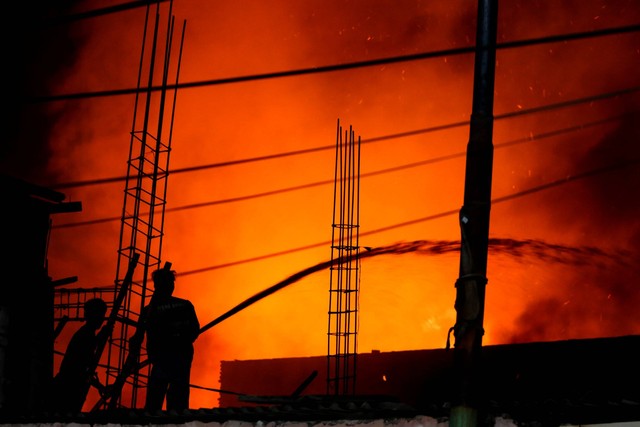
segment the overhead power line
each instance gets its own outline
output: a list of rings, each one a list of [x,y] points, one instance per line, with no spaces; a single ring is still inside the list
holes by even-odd
[[[492,204],[497,204],[536,193],[573,182],[579,180],[633,166],[640,164],[640,159],[631,159],[622,162],[587,171],[567,177],[561,178],[551,182],[490,200]],[[330,245],[332,241],[325,241],[262,255],[196,269],[193,270],[181,271],[179,276],[185,276],[193,274],[197,274],[220,269],[276,257],[319,247]],[[372,230],[360,232],[360,237],[376,234],[391,230],[441,218],[457,214],[461,211],[458,209],[451,210],[437,213],[419,218],[390,225]]]
[[[476,46],[468,46],[459,48],[427,52],[346,63],[258,74],[200,81],[180,83],[144,89],[152,91],[186,89],[209,86],[238,83],[253,81],[315,74],[340,71],[405,62],[474,53]],[[596,30],[535,38],[508,42],[498,43],[496,47],[498,50],[515,48],[566,41],[570,41],[636,32],[640,30],[640,24]],[[45,96],[35,96],[28,99],[33,103],[38,103],[127,95],[139,93],[138,87],[112,90],[74,93]]]
[[[326,185],[333,184],[335,180],[324,180],[275,190],[230,198],[203,202],[164,209],[166,213],[199,208],[254,199]],[[600,120],[550,131],[533,136],[529,136],[493,145],[495,149],[506,148],[514,145],[552,137],[619,120],[628,115],[623,114]],[[361,178],[365,178],[432,164],[465,156],[467,152],[459,152],[402,165],[361,174]],[[95,225],[110,222],[120,221],[122,217],[109,217],[92,220],[77,222],[72,222],[53,226],[53,228],[68,228],[82,226]]]
[[[527,189],[494,199],[490,202],[494,205],[567,184],[575,181],[618,170],[636,165],[640,163],[640,159],[630,159],[622,162],[594,169],[570,176],[558,179],[545,184]],[[325,241],[258,256],[197,269],[189,270],[180,272],[181,276],[203,273],[215,270],[267,259],[302,251],[319,247],[325,247],[331,244],[331,241]],[[360,231],[360,237],[376,234],[387,231],[458,214],[460,209],[454,209],[402,222],[372,230],[364,231]]]
[[[640,164],[640,159],[629,159],[618,163],[594,169],[570,176],[565,177],[537,186],[504,196],[492,199],[491,204],[497,204],[533,194],[584,179],[611,172]],[[181,276],[191,275],[205,273],[211,271],[235,266],[277,257],[320,247],[325,247],[331,244],[331,241],[324,241],[257,256],[190,270],[185,270],[180,272]],[[360,237],[365,236],[372,235],[391,230],[446,217],[449,216],[459,214],[459,209],[453,209],[379,228],[360,232]]]
[[[616,91],[593,95],[588,97],[572,99],[567,101],[513,111],[495,115],[494,120],[500,120],[557,109],[578,105],[629,94],[640,91],[640,86],[637,86]],[[177,174],[230,166],[254,162],[269,160],[291,156],[307,154],[327,150],[335,150],[335,145],[326,145],[304,149],[261,156],[182,168],[170,169],[169,174]],[[468,125],[470,121],[466,120],[431,127],[375,137],[362,139],[361,144],[372,143],[452,129]],[[126,181],[126,176],[114,177],[53,184],[50,188],[58,190],[88,186],[109,184]]]

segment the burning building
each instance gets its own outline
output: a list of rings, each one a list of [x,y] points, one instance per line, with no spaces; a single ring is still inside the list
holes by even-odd
[[[191,1],[157,3],[160,12],[170,5],[189,22],[180,101],[167,197],[167,237],[162,252],[179,270],[178,291],[196,301],[200,319],[215,318],[226,306],[326,257],[332,158],[324,143],[333,134],[336,115],[364,130],[361,245],[376,249],[435,243],[436,250],[408,250],[395,259],[369,256],[365,270],[359,348],[381,349],[380,353],[362,352],[362,360],[407,363],[414,351],[434,358],[446,373],[448,352],[422,350],[440,346],[448,328],[458,325],[454,277],[483,281],[483,272],[459,270],[459,251],[460,211],[472,89],[475,13],[466,2],[423,2],[360,4],[339,2],[268,4],[260,1],[245,9],[226,2],[202,3]],[[491,202],[492,236],[482,236],[480,246],[489,247],[489,287],[484,325],[473,324],[474,342],[482,331],[487,355],[514,355],[520,348],[537,349],[536,344],[566,361],[580,357],[564,348],[564,340],[591,354],[601,354],[588,343],[617,347],[622,343],[634,345],[639,323],[632,315],[639,301],[633,278],[637,276],[638,201],[632,195],[638,180],[637,78],[639,9],[634,1],[517,2],[501,4],[497,47],[494,182],[483,182],[485,193],[469,205]],[[122,172],[113,166],[123,162],[134,88],[134,83],[142,2],[96,11],[77,4],[67,14],[41,16],[46,25],[17,27],[42,44],[19,56],[17,84],[43,68],[51,78],[28,81],[18,99],[29,103],[11,125],[21,125],[1,166],[13,175],[30,175],[83,202],[86,211],[52,227],[49,274],[58,278],[76,274],[89,286],[111,282],[122,209]],[[310,273],[301,282],[210,329],[197,340],[192,403],[220,421],[236,414],[206,411],[219,402],[235,403],[225,389],[249,396],[293,394],[313,372],[320,372],[297,396],[318,395],[326,335],[326,277]],[[280,372],[283,387],[258,388],[233,373],[242,365],[259,377],[282,361],[298,364],[303,367],[293,376]],[[363,392],[393,394],[394,375],[368,367],[357,377]],[[506,370],[504,382],[516,387],[528,382],[514,378],[549,378],[542,372],[531,373],[528,358],[520,367]],[[633,408],[637,394],[613,400]],[[415,402],[419,394],[407,391],[400,399]],[[572,369],[568,382],[584,387]],[[533,405],[537,408],[560,413],[562,408]],[[416,368],[418,382],[431,374]],[[603,389],[614,387],[595,373]],[[625,364],[632,380],[637,368]],[[463,283],[458,289],[473,290],[474,284]],[[26,151],[29,162],[15,161]],[[415,379],[405,369],[398,377]],[[473,254],[471,264],[486,261]],[[55,347],[65,343],[64,330]],[[564,378],[559,367],[554,378]]]

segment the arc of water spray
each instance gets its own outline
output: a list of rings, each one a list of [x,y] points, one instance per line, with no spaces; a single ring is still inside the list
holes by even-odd
[[[253,295],[199,329],[202,333],[244,309],[272,294],[312,274],[336,265],[351,261],[385,255],[398,255],[413,253],[437,255],[459,251],[460,241],[456,240],[419,240],[407,242],[401,242],[382,247],[368,248],[357,253],[322,262],[302,270],[271,286]],[[573,247],[545,242],[531,239],[521,240],[502,238],[494,238],[489,240],[489,246],[496,252],[508,253],[518,257],[531,255],[535,258],[554,262],[576,264],[583,264],[595,257],[610,257],[619,260],[624,254],[609,254],[599,248],[589,247]]]
[[[253,295],[218,317],[200,328],[200,333],[202,333],[244,309],[272,294],[292,284],[297,282],[303,278],[317,272],[342,263],[348,259],[344,256],[332,260],[324,261],[300,271],[273,285]],[[390,246],[367,249],[354,255],[350,255],[348,260],[352,261],[380,255],[394,253],[406,253],[414,251],[420,246],[417,241],[409,243],[398,243]]]
[[[300,271],[273,285],[257,293],[234,307],[228,311],[207,324],[200,329],[200,334],[242,310],[272,294],[298,281],[307,276],[335,265],[339,265],[345,262],[387,254],[399,254],[415,252],[421,249],[430,248],[430,252],[436,253],[454,250],[453,246],[456,242],[413,241],[415,242],[402,242],[387,246],[367,249],[356,254],[343,256],[332,260],[324,261]]]

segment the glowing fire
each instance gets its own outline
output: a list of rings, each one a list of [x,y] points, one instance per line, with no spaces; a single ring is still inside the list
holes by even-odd
[[[490,248],[484,339],[485,344],[640,334],[640,320],[631,315],[640,301],[637,287],[640,229],[638,220],[638,96],[636,91],[532,112],[536,108],[638,87],[639,52],[637,32],[499,50],[496,76],[493,198],[490,234],[497,239]],[[443,347],[455,319],[454,302],[459,259],[457,212],[462,203],[468,126],[382,138],[468,120],[471,110],[473,55],[463,54],[331,72],[183,89],[179,90],[170,167],[174,170],[334,145],[337,118],[362,136],[361,245],[380,249],[424,240],[450,242],[445,251],[414,250],[362,259],[359,346],[361,352]],[[194,301],[202,326],[251,296],[329,258],[331,233],[334,151],[329,149],[170,175],[163,255],[179,273],[176,294]],[[473,46],[475,36],[475,8],[467,1],[367,2],[312,1],[246,2],[181,0],[174,5],[173,15],[188,22],[180,81],[196,82]],[[328,271],[320,269],[216,325],[198,338],[192,383],[217,389],[220,360],[320,355],[326,353]],[[34,139],[27,162],[3,157],[2,168],[45,185],[124,176],[134,100],[129,95],[41,103],[29,108],[58,113],[46,123],[46,138]],[[77,42],[72,63],[42,77],[48,85],[45,95],[135,87],[144,8],[57,25],[47,31],[63,33]],[[529,1],[517,0],[500,5],[499,42],[628,25],[640,22],[640,10],[634,2],[546,1],[534,8]],[[120,222],[108,221],[83,226],[54,228],[49,249],[49,274],[54,278],[79,275],[79,287],[103,286],[113,283]],[[69,187],[60,191],[83,204],[83,212],[58,219],[62,224],[120,217],[123,183]],[[190,403],[193,408],[217,406],[217,394],[194,388]],[[41,151],[49,155],[39,164],[32,155]],[[203,207],[175,210],[171,208],[209,203]],[[55,345],[62,351],[66,345],[63,335]]]

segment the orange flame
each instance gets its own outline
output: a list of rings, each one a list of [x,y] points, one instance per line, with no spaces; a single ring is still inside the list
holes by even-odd
[[[171,170],[210,165],[198,171],[170,174],[162,260],[170,260],[179,274],[176,295],[193,300],[202,325],[249,297],[328,258],[332,207],[333,149],[336,119],[351,125],[362,138],[361,219],[362,245],[380,249],[398,242],[459,240],[456,214],[462,202],[465,157],[472,88],[472,54],[448,54],[442,57],[312,74],[179,89],[171,158]],[[640,294],[633,285],[638,274],[638,169],[637,90],[640,65],[637,31],[614,35],[499,50],[496,77],[492,235],[512,244],[509,251],[497,244],[490,248],[485,322],[486,344],[633,334],[640,333],[640,322],[633,316]],[[187,25],[181,82],[198,82],[466,47],[474,42],[476,9],[467,2],[365,2],[247,2],[198,2],[176,1],[173,14]],[[459,263],[455,245],[437,256],[424,257],[417,249],[396,257],[370,257],[361,268],[359,347],[364,352],[444,347],[447,329],[455,322],[454,287]],[[45,116],[41,127],[20,130],[34,146],[2,159],[2,169],[42,181],[46,185],[121,176],[125,173],[133,102],[131,95],[43,103],[30,106],[30,124]],[[197,343],[192,383],[207,388],[218,388],[220,360],[325,355],[328,276],[319,271],[300,279],[299,285],[267,297],[202,334]],[[51,95],[135,87],[143,9],[66,23],[43,31],[41,44],[69,50],[69,43],[53,44],[53,34],[72,38],[73,61],[42,66]],[[640,21],[640,10],[634,2],[571,1],[535,3],[519,0],[500,5],[499,42],[631,25]],[[49,251],[49,273],[53,278],[78,275],[83,288],[113,283],[119,223],[115,220],[53,229]],[[123,183],[66,187],[68,199],[83,201],[84,211],[59,220],[68,224],[121,216]],[[191,407],[216,407],[217,394],[209,390],[193,389]],[[55,348],[66,346],[62,336]],[[283,155],[298,150],[307,154]]]

